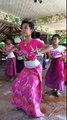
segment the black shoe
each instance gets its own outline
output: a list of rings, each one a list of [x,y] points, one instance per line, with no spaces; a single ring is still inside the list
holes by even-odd
[[[58,91],[54,91],[53,95],[56,97],[60,97],[61,95],[62,94]]]

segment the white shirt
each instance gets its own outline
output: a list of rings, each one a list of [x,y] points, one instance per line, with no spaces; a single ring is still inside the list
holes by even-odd
[[[7,58],[14,58],[15,56],[13,52],[12,52],[8,54]]]
[[[54,48],[51,50],[49,54],[51,54],[49,55],[55,57],[53,58],[58,58],[62,56],[61,52],[62,54],[66,48],[66,47],[59,45],[58,47],[54,49]]]

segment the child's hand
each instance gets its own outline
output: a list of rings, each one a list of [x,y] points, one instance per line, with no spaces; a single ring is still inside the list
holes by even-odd
[[[30,48],[32,49],[32,53],[39,54],[39,52],[37,46],[35,50],[30,44]]]
[[[39,54],[39,52],[37,49],[31,52],[34,52],[32,53]]]

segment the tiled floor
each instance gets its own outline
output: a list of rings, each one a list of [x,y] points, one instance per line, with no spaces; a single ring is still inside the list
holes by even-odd
[[[43,70],[43,96],[41,104],[41,110],[45,115],[45,117],[43,118],[34,118],[26,115],[25,112],[24,112],[20,110],[18,110],[12,106],[11,105],[11,83],[13,82],[7,81],[7,78],[5,77],[3,71],[4,73],[4,62],[1,66],[0,64],[0,120],[66,120],[66,91],[65,89],[62,93],[61,91],[62,95],[62,96],[58,98],[54,97],[56,98],[50,98],[48,92],[50,89],[49,89],[45,86],[44,85],[44,74],[46,71],[47,70]],[[66,90],[66,87],[65,88]]]

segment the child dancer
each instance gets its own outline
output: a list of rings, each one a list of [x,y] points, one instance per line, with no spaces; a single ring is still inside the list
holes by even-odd
[[[67,51],[65,50],[62,56],[62,57],[64,64],[64,81],[66,85],[67,83],[67,79],[66,75],[67,71]]]
[[[22,50],[24,57],[25,55],[24,67],[23,69],[19,74],[15,81],[13,81],[12,88],[12,104],[16,107],[23,109],[28,115],[32,115],[36,117],[43,117],[44,115],[40,110],[40,106],[42,95],[42,67],[40,63],[36,58],[36,54],[32,52],[37,48],[39,49],[43,47],[44,44],[45,43],[40,40],[34,39],[31,38],[31,34],[34,28],[34,26],[32,22],[30,21],[23,21],[21,25],[22,33],[25,37],[25,39],[20,42],[19,45],[14,47],[10,52],[16,50],[14,49],[19,48]]]
[[[60,95],[58,91],[61,90],[61,91],[64,90],[64,64],[62,58],[62,53],[64,52],[65,48],[64,46],[59,45],[59,42],[60,38],[59,34],[55,34],[54,36],[53,34],[52,41],[53,46],[52,50],[50,50],[51,65],[50,66],[46,74],[45,79],[45,85],[48,86],[48,87],[53,89],[53,95],[57,97]]]
[[[12,52],[8,54],[7,57],[6,62],[5,75],[8,76],[9,79],[13,80],[16,75],[16,61],[15,56],[13,52]],[[10,51],[10,48],[11,50],[14,46],[11,41],[11,39],[7,38],[6,41],[6,46],[0,51],[6,54]]]
[[[33,39],[31,38],[31,34],[33,30],[34,26],[32,22],[27,21],[23,21],[21,26],[22,30],[22,34],[25,36],[25,39],[20,42],[18,46],[22,51],[24,56],[25,56],[24,67],[23,69],[19,74],[15,81],[13,82],[12,87],[12,104],[17,107],[23,109],[28,115],[32,115],[36,117],[40,117],[44,116],[43,112],[42,114],[40,110],[40,105],[42,94],[42,68],[39,62],[36,58],[36,54],[35,54],[31,51],[37,48],[36,47],[40,48],[42,47],[44,43],[41,41],[37,41],[39,40]],[[12,50],[13,52],[13,49]]]
[[[67,86],[67,75],[66,77],[67,71],[67,60],[64,64],[64,81]]]

